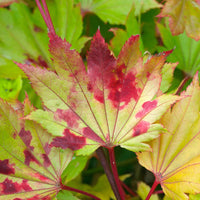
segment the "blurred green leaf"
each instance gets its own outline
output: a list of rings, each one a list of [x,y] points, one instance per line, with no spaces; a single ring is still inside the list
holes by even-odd
[[[145,200],[150,190],[150,187],[144,183],[142,182],[138,183],[138,185],[137,192],[139,196],[140,196],[142,200]],[[150,199],[151,200],[159,200],[159,198],[157,194],[153,194]]]
[[[126,2],[124,2],[120,0],[106,0],[108,1],[102,0],[80,0],[75,2],[81,2],[81,8],[83,13],[91,12],[94,13],[100,17],[104,22],[108,22],[112,24],[123,24],[125,23],[126,15],[129,13],[131,6],[132,8],[133,0],[126,0]]]
[[[78,200],[78,198],[74,196],[73,196],[71,192],[64,190],[62,190],[58,193],[57,198],[59,200],[67,200],[65,199],[70,200]]]
[[[195,194],[197,195],[191,195],[189,196],[189,200],[199,200],[200,198],[200,194]]]
[[[177,36],[172,36],[172,35],[169,29],[158,23],[157,25],[161,35],[161,37],[165,46],[166,47],[158,47],[159,51],[161,50],[162,51],[168,49],[174,49],[173,53],[169,56],[167,60],[170,62],[179,62],[178,66],[177,67],[182,70],[189,75],[192,76],[200,69],[200,41],[198,41],[198,42],[193,39],[189,37],[184,33]]]
[[[70,163],[64,171],[61,177],[62,177],[63,180],[64,178],[63,183],[65,184],[78,176],[85,167],[87,163],[88,159],[88,157],[84,156],[74,156],[72,159],[71,163]]]
[[[162,77],[161,86],[160,88],[163,93],[167,92],[167,91],[170,87],[173,80],[173,75],[175,68],[176,67],[178,63],[166,63],[163,68],[162,71]]]
[[[22,87],[22,80],[20,76],[18,78],[13,80],[9,79],[0,78],[0,98],[4,99],[5,100],[13,100],[17,99],[19,93]]]

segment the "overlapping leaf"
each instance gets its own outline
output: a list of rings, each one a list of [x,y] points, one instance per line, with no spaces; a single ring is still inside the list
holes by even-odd
[[[179,63],[177,67],[185,72],[191,76],[194,76],[197,71],[199,70],[200,62],[200,57],[199,53],[200,49],[200,41],[196,41],[193,39],[189,37],[184,33],[177,36],[172,36],[172,35],[169,29],[165,27],[161,24],[157,24],[159,30],[161,34],[161,37],[165,46],[166,47],[159,47],[159,50],[163,50],[175,48],[173,54],[172,54],[168,57],[168,61],[173,62],[177,62]]]
[[[139,36],[132,36],[123,47],[118,58],[113,57],[99,31],[95,34],[88,56],[88,61],[87,72],[79,54],[75,51],[70,49],[70,44],[65,41],[61,40],[58,36],[50,34],[50,51],[52,55],[56,72],[49,71],[45,69],[36,68],[32,66],[19,64],[29,78],[32,83],[33,87],[42,99],[47,111],[38,110],[32,113],[29,119],[35,120],[50,132],[55,137],[53,145],[64,149],[68,147],[74,150],[82,149],[80,153],[90,153],[100,146],[104,146],[108,147],[113,146],[120,145],[125,148],[136,151],[148,149],[149,145],[142,143],[158,136],[158,131],[162,128],[159,124],[151,124],[161,117],[161,116],[178,97],[171,95],[163,95],[155,98],[160,86],[161,76],[160,72],[166,57],[171,52],[165,52],[159,55],[153,56],[144,64],[139,49]]]
[[[13,60],[19,62],[28,63],[32,63],[40,65],[44,67],[51,67],[51,61],[50,56],[48,50],[48,44],[47,29],[45,24],[38,9],[34,8],[33,14],[27,6],[21,3],[13,3],[10,7],[10,9],[0,8],[0,27],[1,25],[0,34],[0,77],[13,78],[17,77],[19,74],[24,76],[24,74],[13,62]],[[81,37],[83,24],[79,6],[74,7],[72,0],[64,0],[60,1],[56,0],[54,2],[50,1],[48,5],[57,32],[61,37],[65,39],[72,44],[72,47],[79,51],[83,48],[84,44],[89,39],[85,37]]]
[[[200,150],[199,146],[200,130],[200,105],[199,101],[200,95],[200,89],[198,79],[198,75],[196,75],[193,81],[184,93],[180,94],[187,97],[177,103],[173,106],[172,110],[167,113],[162,117],[161,122],[164,126],[168,129],[169,133],[162,134],[161,136],[150,143],[152,148],[152,152],[146,152],[138,153],[138,158],[141,165],[145,167],[149,170],[153,172],[157,180],[161,185],[165,194],[171,198],[175,200],[184,200],[188,199],[187,194],[191,194],[200,193],[200,177],[199,173],[200,167]]]
[[[200,2],[196,0],[168,0],[165,4],[159,16],[164,17],[169,17],[170,27],[171,30],[174,35],[177,35],[184,32],[184,30],[185,30],[188,36],[194,38],[195,40],[199,40],[200,38]]]
[[[106,0],[108,1],[100,0],[77,0],[74,2],[80,2],[83,13],[90,12],[92,12],[98,15],[104,22],[108,22],[112,24],[124,24],[125,22],[126,17],[130,10],[133,4],[136,6],[135,14],[138,15],[150,9],[160,7],[162,6],[159,3],[154,0],[139,1],[137,0],[126,0],[126,3],[120,0]]]
[[[24,114],[21,111],[21,107],[15,107],[15,110],[2,100],[0,100],[0,199],[9,200],[16,199],[20,200],[25,199],[30,200],[55,199],[57,194],[61,189],[60,183],[63,170],[67,167],[71,160],[73,155],[72,151],[68,149],[64,151],[51,145],[52,141],[52,137],[42,128],[34,122],[21,120],[23,116],[29,114],[32,109],[27,99],[24,105]]]

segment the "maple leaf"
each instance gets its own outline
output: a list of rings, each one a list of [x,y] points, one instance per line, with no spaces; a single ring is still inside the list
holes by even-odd
[[[25,199],[30,200],[47,200],[53,199],[62,188],[61,179],[61,174],[71,161],[74,153],[69,149],[64,150],[51,146],[52,137],[40,126],[34,122],[29,120],[24,121],[22,118],[33,110],[27,98],[24,104],[24,113],[20,108],[14,110],[12,107],[2,100],[0,100],[0,177],[0,199],[9,200],[21,200]],[[68,178],[64,181],[67,183]]]
[[[70,50],[70,44],[58,37],[57,35],[50,33],[50,50],[54,64],[55,72],[28,65],[18,64],[30,80],[34,89],[40,96],[47,110],[37,110],[30,115],[28,119],[34,120],[39,123],[55,137],[53,141],[52,145],[63,148],[70,148],[74,150],[79,150],[83,154],[88,154],[96,150],[99,146],[110,147],[119,145],[123,147],[134,151],[145,150],[150,147],[143,143],[157,137],[161,128],[159,124],[151,124],[159,119],[164,112],[179,98],[173,95],[162,95],[156,98],[155,97],[159,90],[161,79],[161,69],[165,61],[166,57],[171,51],[153,56],[143,64],[143,62],[139,48],[139,35],[133,36],[126,42],[117,59],[112,54],[98,30],[93,39],[87,60],[88,62],[87,70],[79,54],[74,50]]]
[[[184,32],[184,30],[185,30],[188,36],[194,38],[195,40],[199,40],[200,38],[200,2],[195,0],[168,0],[165,4],[161,12],[158,16],[161,17],[169,17],[169,24],[171,31],[173,35],[177,35]]]
[[[149,143],[152,148],[152,152],[147,152],[137,153],[140,164],[149,170],[153,172],[156,178],[156,182],[161,184],[163,190],[166,195],[175,200],[187,200],[188,198],[187,194],[193,194],[200,193],[200,179],[199,175],[200,165],[200,150],[199,146],[200,128],[200,105],[199,101],[200,93],[200,89],[198,79],[198,74],[196,74],[190,86],[188,86],[187,90],[180,95],[187,97],[178,102],[174,105],[172,110],[170,110],[161,118],[160,122],[168,129],[169,133],[161,134],[160,137]]]

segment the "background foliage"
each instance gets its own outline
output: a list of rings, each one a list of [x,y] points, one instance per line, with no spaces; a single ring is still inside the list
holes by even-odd
[[[168,141],[160,147],[157,140],[147,143],[153,148],[153,153],[145,152],[136,154],[120,147],[115,147],[118,171],[121,179],[133,192],[127,192],[126,199],[132,200],[145,199],[153,183],[155,173],[159,180],[163,190],[167,196],[162,193],[152,195],[151,199],[187,199],[186,194],[190,194],[190,199],[199,199],[199,190],[194,185],[190,188],[187,183],[193,180],[196,184],[200,184],[196,179],[199,169],[199,151],[194,152],[191,150],[187,160],[182,161],[185,154],[180,153],[192,145],[198,148],[199,126],[199,90],[198,73],[200,66],[200,4],[199,0],[169,0],[165,1],[147,0],[126,0],[126,2],[119,0],[46,0],[52,19],[56,33],[71,44],[71,48],[79,52],[85,63],[91,43],[92,38],[99,29],[113,55],[117,57],[126,41],[133,35],[139,34],[140,49],[144,62],[150,60],[154,54],[163,55],[158,52],[174,50],[167,58],[168,63],[162,69],[162,78],[160,95],[164,93],[169,94],[180,94],[182,90],[187,90],[181,96],[190,96],[174,105],[172,112],[168,112],[158,121],[173,135],[161,135],[159,142]],[[48,45],[49,41],[48,30],[34,1],[28,0],[0,0],[0,98],[0,114],[1,118],[0,131],[0,164],[4,167],[0,167],[0,198],[7,199],[21,198],[21,194],[16,195],[17,192],[25,193],[26,199],[42,199],[50,192],[50,199],[89,199],[89,197],[73,192],[64,190],[60,191],[55,186],[60,176],[67,187],[80,188],[104,200],[116,199],[108,182],[101,165],[95,153],[86,156],[74,155],[72,150],[63,151],[53,148],[47,153],[52,163],[59,163],[52,166],[46,158],[47,152],[47,146],[51,144],[52,140],[47,133],[49,124],[44,125],[45,130],[36,122],[28,120],[22,120],[23,118],[41,121],[39,116],[47,114],[34,108],[47,109],[44,105],[44,99],[41,99],[31,86],[31,80],[27,79],[27,75],[15,63],[31,64],[33,66],[40,66],[41,71],[47,69],[52,71],[56,70],[50,54]],[[188,174],[185,185],[176,185],[175,189],[168,187],[170,181],[182,181],[183,173]],[[32,156],[30,160],[22,155],[28,146],[32,151]],[[4,186],[10,183],[14,189],[12,194],[6,193]],[[173,120],[173,116],[181,116],[186,124]],[[175,140],[168,154],[164,152],[172,141]],[[14,132],[18,132],[18,140],[13,140]],[[180,155],[180,160],[173,162],[173,158]],[[11,175],[11,179],[6,178],[15,171],[15,176]],[[30,193],[27,183],[33,189]],[[196,168],[190,168],[195,162]],[[195,170],[194,177],[190,172]],[[11,156],[16,152],[16,158]],[[60,155],[57,161],[55,155]],[[30,116],[31,111],[36,114]],[[58,131],[62,127],[56,127]],[[156,153],[160,152],[160,158]],[[162,170],[162,164],[166,167]],[[48,182],[52,183],[50,188]],[[104,150],[108,157],[108,152]],[[27,164],[22,166],[22,162]],[[24,182],[20,180],[29,180]],[[39,160],[40,164],[35,161]],[[43,189],[38,192],[39,188]]]

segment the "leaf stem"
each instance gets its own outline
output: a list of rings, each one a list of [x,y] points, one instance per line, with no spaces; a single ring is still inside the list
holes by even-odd
[[[133,197],[138,196],[136,193],[131,190],[131,188],[130,188],[122,181],[120,181],[120,182],[122,186],[127,192],[133,196]]]
[[[61,183],[61,188],[62,190],[66,190],[75,192],[85,195],[94,199],[95,200],[101,200],[101,199],[87,192],[77,189],[64,185]]]
[[[51,19],[49,11],[45,0],[42,0],[42,2],[43,8],[42,7],[40,1],[41,0],[35,0],[39,10],[49,30],[49,32],[53,33],[51,34],[56,34],[55,31],[52,20]],[[44,8],[44,11],[43,9]]]
[[[125,200],[125,193],[120,182],[120,180],[118,174],[116,163],[114,151],[114,147],[110,147],[112,148],[108,148],[110,161],[111,168],[113,173],[116,184],[120,195],[120,198],[123,200]]]
[[[192,78],[188,75],[187,74],[180,84],[175,94],[178,95],[179,95],[184,86],[189,79],[190,79]]]
[[[106,158],[105,155],[103,148],[104,147],[99,147],[96,151],[96,153],[101,163],[101,164],[104,169],[104,171],[107,177],[113,191],[113,193],[114,193],[117,200],[121,200],[119,192],[116,184],[115,181],[114,177],[109,164],[108,163]]]
[[[159,180],[158,182],[156,178],[152,186],[150,191],[149,192],[149,193],[146,198],[145,200],[149,200],[151,196],[154,192],[156,188],[159,183]]]

